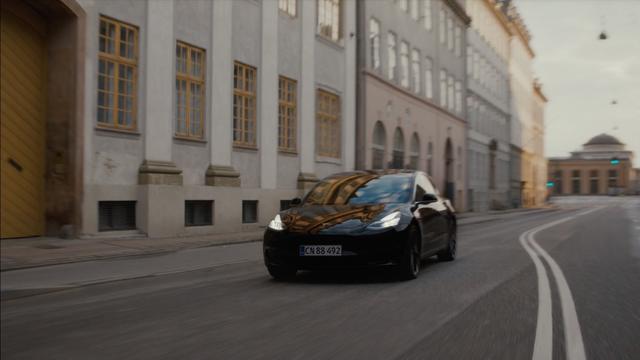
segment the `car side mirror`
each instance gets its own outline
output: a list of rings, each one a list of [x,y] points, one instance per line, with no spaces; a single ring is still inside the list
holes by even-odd
[[[301,205],[302,201],[300,198],[296,197],[297,198],[293,198],[290,203],[290,206],[297,206]]]
[[[438,201],[437,197],[433,194],[425,193],[427,194],[424,194],[420,202],[423,204],[427,204],[431,203],[436,202]]]

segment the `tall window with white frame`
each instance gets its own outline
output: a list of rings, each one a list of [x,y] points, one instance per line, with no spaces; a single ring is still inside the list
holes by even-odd
[[[136,91],[137,87],[138,37],[138,28],[110,18],[100,17],[99,30],[98,77],[97,112],[97,118],[98,126],[131,131],[136,129],[136,110],[137,106]]]
[[[439,94],[440,98],[440,105],[443,109],[447,107],[447,75],[446,70],[442,69],[441,68],[440,75],[440,90]]]
[[[432,7],[431,0],[423,0],[423,24],[426,30],[431,30],[432,26]]]
[[[445,44],[446,42],[446,18],[444,9],[441,8],[439,11],[439,39],[441,44]]]
[[[396,36],[393,32],[389,32],[387,37],[388,69],[388,76],[390,80],[395,80],[397,75],[397,43]]]
[[[477,80],[479,80],[479,75],[480,71],[479,66],[480,56],[478,52],[474,50],[473,55],[473,78]]]
[[[341,18],[341,0],[317,0],[317,15],[318,33],[322,36],[335,42],[337,42],[342,39]]]
[[[395,0],[398,2],[399,6],[402,11],[407,12],[409,7],[408,2],[410,0]]]
[[[455,110],[458,115],[461,116],[463,111],[462,110],[462,85],[461,81],[456,81],[455,84]]]
[[[472,75],[473,63],[473,51],[470,45],[467,48],[467,62],[466,67],[467,77],[469,77]]]
[[[199,139],[203,139],[205,91],[205,50],[181,42],[177,42],[176,49],[176,92],[175,135],[179,137]]]
[[[453,22],[453,18],[449,15],[446,16],[447,20],[447,46],[450,51],[454,51],[454,35]]]
[[[292,17],[296,17],[296,6],[297,0],[279,0],[279,9],[287,14]]]
[[[410,84],[409,83],[409,45],[406,41],[402,41],[400,45],[400,83],[403,87],[408,88]]]
[[[369,41],[371,61],[371,65],[374,70],[380,69],[380,24],[378,20],[371,18],[369,22]]]
[[[279,131],[278,142],[279,150],[286,152],[296,152],[297,118],[297,81],[281,76],[279,78]]]
[[[419,14],[419,0],[410,0],[410,12],[411,16],[414,20],[418,20]]]
[[[460,26],[456,26],[455,29],[455,45],[454,43],[455,51],[455,55],[459,58],[462,54],[462,30]]]
[[[428,99],[432,99],[433,97],[433,63],[431,59],[432,58],[426,57],[425,60],[425,80],[424,78],[425,86],[425,95]]]
[[[412,68],[413,86],[413,90],[417,95],[422,91],[421,80],[421,75],[422,73],[420,63],[420,58],[421,58],[419,50],[414,48],[412,51]]]
[[[453,75],[449,74],[448,76],[447,83],[447,90],[448,88],[447,97],[447,102],[448,108],[450,111],[454,111],[455,107],[455,96],[454,83],[454,79]]]

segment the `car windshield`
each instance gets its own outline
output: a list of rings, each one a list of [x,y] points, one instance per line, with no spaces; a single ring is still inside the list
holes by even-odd
[[[409,202],[412,194],[413,180],[412,174],[390,174],[386,175],[372,174],[355,174],[343,176],[328,178],[316,185],[306,196],[303,205],[333,205],[356,204],[403,203]]]

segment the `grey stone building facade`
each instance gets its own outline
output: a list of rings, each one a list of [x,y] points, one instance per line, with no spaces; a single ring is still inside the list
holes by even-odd
[[[81,216],[76,226],[79,236],[117,236],[143,233],[150,237],[163,237],[259,231],[288,200],[300,195],[320,178],[332,173],[355,168],[355,1],[202,0],[112,1],[77,0],[85,15],[86,31],[83,37],[84,56],[83,149]]]
[[[512,205],[509,196],[510,160],[510,100],[509,77],[509,44],[511,33],[507,18],[491,0],[466,0],[465,5],[467,11],[473,20],[467,34],[468,45],[467,52],[467,78],[468,90],[466,102],[468,118],[468,160],[469,176],[468,198],[470,211],[486,211],[492,209],[501,209]]]
[[[457,208],[463,210],[466,205],[466,108],[463,103],[466,96],[466,30],[470,21],[461,2],[450,0],[400,0],[396,1],[359,1],[357,7],[359,43],[358,50],[358,99],[356,168],[412,168],[426,171],[445,195],[451,199]]]

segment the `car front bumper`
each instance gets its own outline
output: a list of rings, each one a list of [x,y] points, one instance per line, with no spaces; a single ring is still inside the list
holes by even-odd
[[[263,249],[264,261],[267,266],[288,266],[303,270],[358,268],[398,264],[405,248],[407,231],[398,231],[391,229],[386,231],[371,234],[349,235],[316,235],[282,232],[267,230],[264,236]],[[342,256],[300,256],[299,251],[301,245],[342,245]]]

